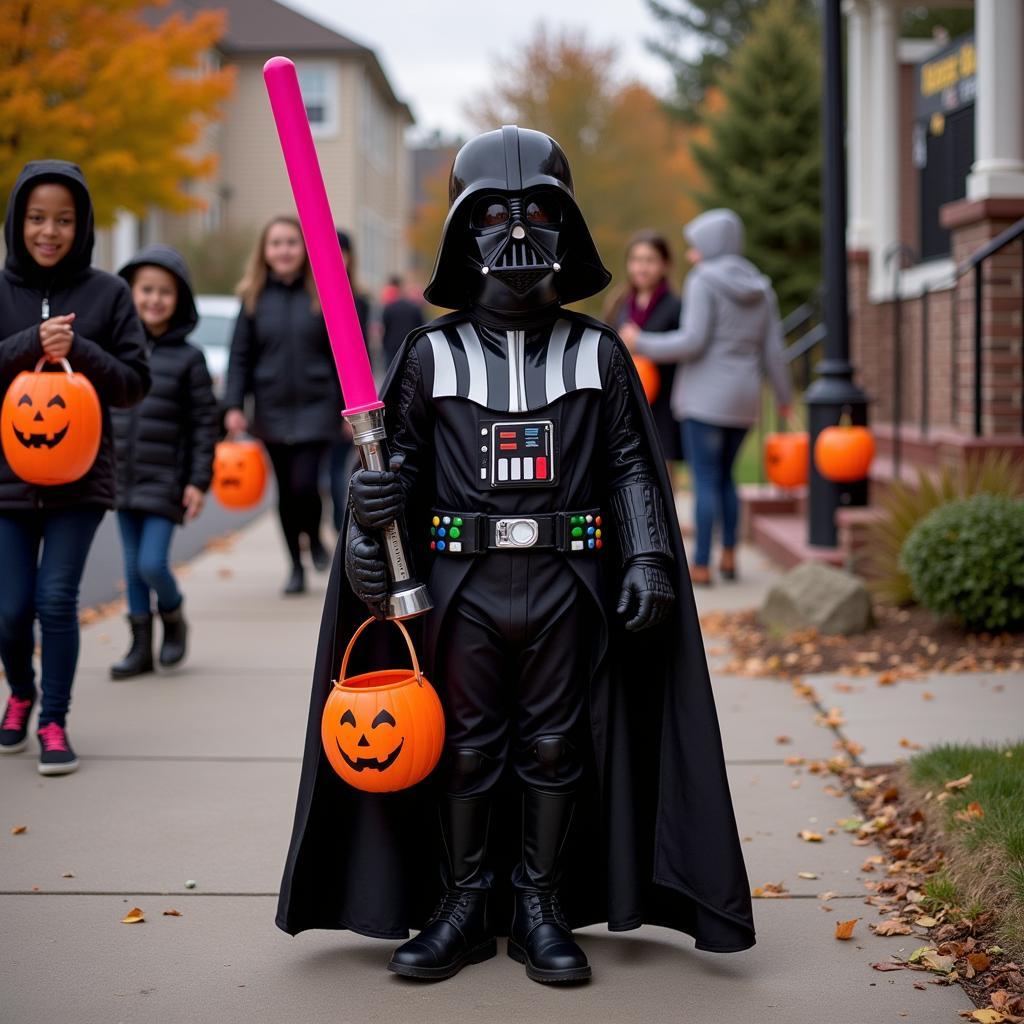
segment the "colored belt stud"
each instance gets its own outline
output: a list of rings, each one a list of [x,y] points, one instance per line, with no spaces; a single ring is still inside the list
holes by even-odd
[[[430,534],[432,539],[430,545],[431,550],[460,552],[463,547],[460,540],[464,520],[460,517],[443,516],[445,517],[434,516],[431,521]]]
[[[602,519],[600,515],[572,515],[570,519],[571,550],[601,549],[603,545],[602,536]]]

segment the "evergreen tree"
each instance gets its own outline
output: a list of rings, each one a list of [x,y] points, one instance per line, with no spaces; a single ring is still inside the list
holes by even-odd
[[[708,143],[693,143],[695,157],[706,184],[699,197],[705,207],[727,207],[736,211],[745,223],[747,235],[746,255],[773,281],[784,314],[808,299],[820,280],[821,206],[820,68],[817,25],[802,14],[800,0],[769,0],[762,11],[755,13],[748,38],[734,52],[730,66],[718,80],[725,106],[707,119]]]
[[[649,48],[668,62],[675,78],[676,93],[671,105],[689,120],[695,119],[706,92],[728,60],[730,53],[743,41],[750,29],[752,17],[756,11],[765,5],[766,0],[647,0],[651,13],[664,29],[666,38],[648,41]],[[799,6],[804,14],[813,10],[813,0],[800,0]]]

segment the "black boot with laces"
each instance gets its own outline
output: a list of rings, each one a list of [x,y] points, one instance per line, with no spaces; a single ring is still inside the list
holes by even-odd
[[[445,890],[439,904],[421,932],[395,950],[388,965],[389,970],[405,977],[427,980],[440,980],[452,977],[464,967],[496,956],[496,939],[488,923],[487,905],[492,877],[486,868],[486,844],[489,820],[489,796],[464,797],[448,796],[442,801],[442,830],[448,857],[443,869]]]
[[[516,900],[511,931],[508,942],[508,956],[525,965],[527,976],[534,981],[549,983],[585,981],[591,977],[591,969],[586,956],[576,942],[559,903],[556,885],[558,877],[558,858],[569,830],[574,800],[573,793],[543,791],[527,788],[524,794],[523,839],[523,860],[515,875]]]

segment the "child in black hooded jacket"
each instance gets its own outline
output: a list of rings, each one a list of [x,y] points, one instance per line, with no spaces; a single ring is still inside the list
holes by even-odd
[[[68,774],[79,766],[65,729],[79,647],[78,593],[88,551],[104,511],[113,506],[115,494],[114,451],[109,408],[133,406],[145,395],[150,383],[142,328],[124,280],[90,267],[94,238],[92,203],[80,168],[59,159],[27,163],[12,190],[4,227],[7,256],[0,282],[0,393],[5,393],[19,372],[33,369],[42,360],[57,362],[64,357],[95,386],[102,410],[102,436],[93,467],[76,482],[58,486],[36,486],[17,478],[0,450],[0,565],[4,570],[0,594],[0,655],[12,693],[0,724],[0,753],[13,753],[25,748],[30,714],[38,698],[33,658],[35,645],[34,622],[38,617],[41,631],[41,706],[38,724],[40,774]]]

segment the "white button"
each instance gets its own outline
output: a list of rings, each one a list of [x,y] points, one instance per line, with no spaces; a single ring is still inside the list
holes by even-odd
[[[518,481],[521,477],[521,459],[517,457],[511,459],[511,480]]]
[[[507,481],[509,469],[507,458],[502,458],[498,460],[498,477],[499,481]]]
[[[529,481],[534,480],[534,462],[533,457],[523,457],[523,479]]]

